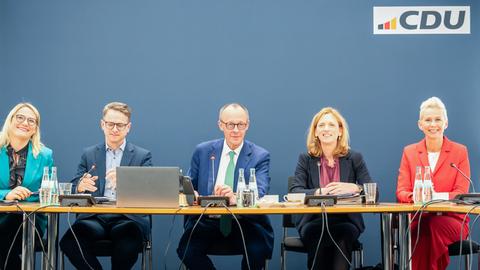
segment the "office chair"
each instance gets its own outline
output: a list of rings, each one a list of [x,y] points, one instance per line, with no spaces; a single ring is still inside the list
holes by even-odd
[[[471,255],[475,254],[479,254],[480,256],[480,246],[477,242],[473,241],[472,242],[472,250],[470,250],[470,241],[468,240],[463,240],[452,243],[448,246],[449,256],[458,256],[460,253],[460,249],[462,254],[465,258],[465,269],[469,269],[469,267],[471,260]],[[480,269],[480,260],[479,262],[478,269]]]

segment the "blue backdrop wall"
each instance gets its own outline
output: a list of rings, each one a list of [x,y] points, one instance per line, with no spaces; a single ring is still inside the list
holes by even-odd
[[[420,102],[433,95],[441,97],[448,108],[449,124],[447,136],[468,146],[473,177],[478,189],[478,165],[480,160],[478,107],[480,103],[479,5],[477,1],[401,1],[394,5],[471,5],[471,35],[403,35],[373,36],[372,31],[372,11],[374,5],[391,5],[392,1],[291,1],[277,0],[255,1],[125,1],[11,1],[0,1],[0,114],[3,119],[13,105],[21,101],[31,101],[41,110],[43,143],[52,148],[62,182],[73,177],[83,147],[101,142],[103,138],[99,125],[103,105],[111,101],[124,101],[133,107],[133,128],[128,139],[153,151],[155,166],[177,165],[187,171],[192,150],[198,142],[222,136],[216,125],[218,108],[225,103],[235,101],[246,104],[251,111],[251,125],[247,138],[271,151],[271,194],[286,194],[288,176],[293,174],[299,153],[305,151],[306,132],[312,116],[324,106],[335,106],[345,115],[350,127],[352,148],[363,153],[372,176],[379,185],[382,201],[395,201],[396,177],[403,146],[422,139],[422,133],[417,129],[418,110]],[[179,263],[175,250],[181,231],[181,218],[175,220],[170,249],[165,254],[172,217],[154,217],[154,246],[155,268],[175,269]],[[361,238],[364,243],[367,265],[380,262],[379,215],[365,215],[367,229]],[[276,248],[270,265],[272,269],[279,269],[280,216],[272,216],[276,234]],[[289,254],[289,266],[295,268],[306,265],[306,256]],[[224,269],[241,260],[237,258],[215,258],[216,265]],[[62,218],[61,235],[66,230],[66,221]]]

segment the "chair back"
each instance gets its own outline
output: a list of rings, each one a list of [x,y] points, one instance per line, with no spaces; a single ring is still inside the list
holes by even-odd
[[[453,243],[448,246],[449,256],[456,256],[460,255],[460,253],[463,255],[467,255],[473,253],[473,254],[480,253],[480,244],[475,241],[471,241],[471,244],[469,240],[461,240]],[[470,249],[470,248],[470,243],[472,247],[472,249]]]
[[[282,222],[284,228],[294,228],[295,226],[294,222],[293,224],[292,215],[290,214],[285,214],[284,213]],[[289,176],[288,179],[288,192],[289,192],[294,180],[295,180],[295,176]]]

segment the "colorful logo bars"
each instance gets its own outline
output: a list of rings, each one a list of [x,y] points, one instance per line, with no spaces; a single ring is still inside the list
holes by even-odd
[[[397,26],[397,21],[396,17],[382,24],[379,24],[378,26],[378,30],[396,30]]]

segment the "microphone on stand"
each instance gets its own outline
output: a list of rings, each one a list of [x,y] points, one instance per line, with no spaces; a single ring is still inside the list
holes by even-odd
[[[470,193],[460,194],[456,195],[454,199],[456,200],[460,200],[461,202],[459,203],[463,204],[467,204],[469,205],[476,204],[480,204],[480,193],[476,193],[475,190],[473,182],[462,170],[457,167],[455,163],[451,162],[453,163],[450,163],[450,166],[457,170],[464,178],[468,180],[471,186],[474,193]]]
[[[317,161],[317,167],[318,175],[319,187],[320,185],[319,191],[319,195],[322,195],[321,179],[320,172],[321,162],[319,161]]]
[[[210,157],[211,164],[212,180],[213,185],[215,186],[215,155],[213,152],[212,155]]]
[[[450,166],[454,168],[466,179],[467,179],[472,187],[473,192],[476,193],[474,185],[472,180],[460,169],[459,169],[455,163],[451,162],[450,165]]]

